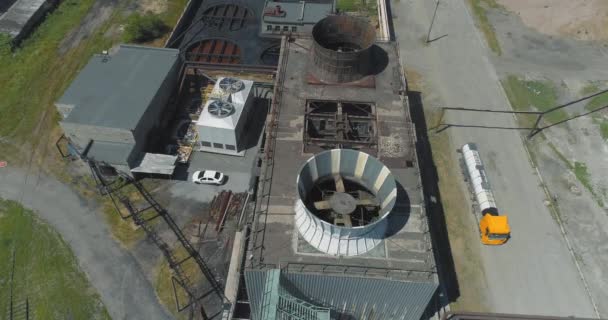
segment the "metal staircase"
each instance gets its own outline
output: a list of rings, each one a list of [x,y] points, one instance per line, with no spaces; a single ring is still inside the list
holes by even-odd
[[[330,309],[317,306],[292,296],[281,288],[281,271],[277,269],[268,270],[264,288],[264,292],[260,312],[259,319],[270,320],[330,320]]]

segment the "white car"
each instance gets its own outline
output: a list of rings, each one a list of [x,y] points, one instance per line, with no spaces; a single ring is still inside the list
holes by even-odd
[[[223,173],[212,170],[204,170],[200,171],[197,171],[193,173],[192,180],[193,182],[199,184],[207,184],[220,185],[224,183],[225,177]]]

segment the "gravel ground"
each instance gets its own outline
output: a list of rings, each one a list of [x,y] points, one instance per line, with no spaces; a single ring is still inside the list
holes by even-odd
[[[579,264],[599,313],[603,318],[608,317],[608,256],[608,199],[604,190],[608,190],[608,180],[604,177],[608,169],[608,143],[601,137],[598,124],[590,117],[584,117],[544,131],[546,140],[538,139],[531,144],[534,153],[538,155],[537,159],[539,172],[545,181],[550,193],[557,198],[559,211]],[[557,90],[558,102],[563,103],[581,97],[581,89],[591,81],[598,81],[598,89],[605,89],[608,72],[605,62],[608,57],[608,46],[605,42],[595,41],[582,41],[569,38],[543,34],[527,26],[526,17],[534,14],[535,9],[527,11],[524,5],[520,10],[520,16],[506,12],[491,12],[490,19],[495,28],[503,53],[500,57],[492,56],[492,61],[501,77],[511,73],[523,78],[535,78],[553,81]],[[572,163],[577,162],[583,163],[587,168],[590,184],[595,192],[595,196],[582,185],[561,157]],[[584,112],[584,102],[571,106],[567,110],[571,115]],[[583,13],[573,12],[571,18],[576,21],[575,16]],[[588,1],[586,6],[593,6],[596,1]],[[562,5],[564,1],[558,0],[553,5]],[[606,117],[608,113],[604,111],[597,114]],[[571,1],[570,5],[575,5],[581,1]],[[607,12],[596,8],[598,12]],[[555,147],[549,148],[549,142]]]

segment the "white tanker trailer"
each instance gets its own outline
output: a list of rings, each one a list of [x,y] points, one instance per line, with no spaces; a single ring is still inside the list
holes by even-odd
[[[505,243],[510,238],[510,229],[507,218],[508,217],[499,215],[495,199],[476,145],[473,143],[467,143],[461,149],[466,169],[477,203],[481,212],[481,218],[479,221],[479,228],[481,236],[481,243],[489,245],[497,245]]]

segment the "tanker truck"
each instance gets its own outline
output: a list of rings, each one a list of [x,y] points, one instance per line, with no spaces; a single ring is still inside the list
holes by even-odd
[[[461,149],[464,161],[465,169],[467,175],[480,211],[479,228],[482,243],[488,245],[499,245],[505,243],[510,237],[510,229],[507,217],[499,214],[495,199],[476,145],[473,143],[467,143]]]

